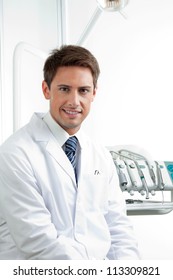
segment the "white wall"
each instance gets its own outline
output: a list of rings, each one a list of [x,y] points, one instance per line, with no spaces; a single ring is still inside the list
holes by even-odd
[[[3,119],[1,130],[2,134],[2,141],[11,134],[13,130],[13,56],[15,48],[19,42],[25,42],[48,53],[53,47],[57,45],[58,38],[57,29],[57,20],[56,1],[42,0],[13,0],[0,0],[1,9],[3,16],[1,26],[3,25],[2,36],[3,41],[1,43],[3,66],[3,82],[2,97]],[[46,106],[42,97],[41,85],[42,77],[42,71],[43,61],[40,59],[35,57],[29,53],[25,52],[23,55],[21,62],[21,76],[22,106],[22,114],[23,120],[22,124],[26,123],[30,117],[29,116],[33,110],[40,110]],[[29,105],[28,107],[28,101],[30,99]]]
[[[84,126],[90,136],[94,138],[102,137],[101,141],[105,146],[112,145],[132,144],[142,147],[148,151],[155,160],[173,160],[172,137],[172,97],[173,85],[172,81],[173,55],[172,51],[173,47],[173,0],[130,0],[129,4],[124,11],[127,16],[126,20],[118,13],[103,13],[99,19],[84,45],[92,51],[100,62],[101,74],[99,81],[98,94],[89,117]],[[3,109],[3,140],[12,133],[12,101],[13,97],[12,78],[12,57],[16,44],[21,41],[25,41],[47,52],[56,47],[58,42],[56,0],[0,0],[3,4],[3,79],[2,105]],[[142,253],[144,259],[173,259],[173,228],[171,224],[173,217],[172,213],[160,216],[131,216]],[[40,111],[47,106],[42,98],[41,87],[42,76],[41,72],[43,61],[37,61],[28,54],[23,59],[22,70],[22,123],[26,123],[33,111]],[[68,42],[75,44],[96,7],[96,1],[92,0],[85,1],[77,0],[68,0]]]

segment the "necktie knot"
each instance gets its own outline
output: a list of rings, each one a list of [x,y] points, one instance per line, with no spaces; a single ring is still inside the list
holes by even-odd
[[[74,168],[75,168],[75,157],[76,159],[75,155],[77,146],[78,140],[76,136],[71,136],[73,137],[69,137],[69,138],[65,143],[65,152],[70,161]]]

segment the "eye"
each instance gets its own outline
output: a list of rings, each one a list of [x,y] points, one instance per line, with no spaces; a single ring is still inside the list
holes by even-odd
[[[58,89],[60,92],[69,92],[70,88],[69,90],[69,87],[65,86],[59,86]]]
[[[90,89],[88,88],[81,88],[80,87],[79,92],[84,95],[88,93],[89,91],[90,93]]]

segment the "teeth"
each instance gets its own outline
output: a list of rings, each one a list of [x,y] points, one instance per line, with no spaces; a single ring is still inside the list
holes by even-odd
[[[75,115],[76,114],[80,112],[75,111],[70,111],[66,110],[65,112],[69,114]]]

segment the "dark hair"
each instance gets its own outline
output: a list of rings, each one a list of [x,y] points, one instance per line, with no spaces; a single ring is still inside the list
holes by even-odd
[[[64,66],[78,66],[88,68],[90,69],[93,77],[93,81],[94,87],[95,88],[97,84],[98,77],[100,73],[99,65],[96,59],[91,53],[90,51],[80,46],[74,45],[67,45],[63,46],[59,49],[54,49],[50,54],[50,55],[45,62],[43,70],[44,74],[44,79],[50,89],[51,83],[59,67]]]

